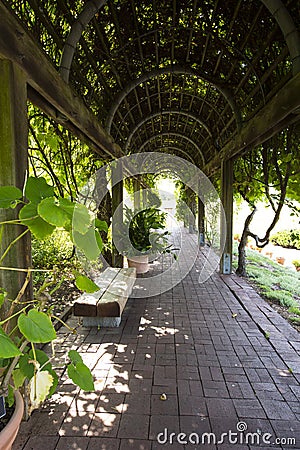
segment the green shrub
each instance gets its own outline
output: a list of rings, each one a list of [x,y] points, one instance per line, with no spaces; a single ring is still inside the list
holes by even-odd
[[[282,230],[284,231],[280,231],[275,234],[271,236],[270,240],[273,244],[283,246],[281,247],[289,248],[300,249],[300,230]]]
[[[32,252],[33,266],[34,268],[45,269],[51,268],[54,266],[65,266],[68,262],[72,255],[73,249],[73,245],[67,234],[64,230],[58,230],[44,240],[40,241],[34,238],[32,240]]]
[[[295,324],[298,324],[296,325],[300,324],[300,317],[291,317],[289,320]]]
[[[264,294],[269,300],[274,301],[280,303],[280,305],[288,307],[297,307],[298,304],[291,294],[287,291],[281,290],[282,289],[276,290],[272,290],[268,288],[262,290]]]
[[[296,268],[300,267],[300,260],[293,260],[292,263]]]
[[[288,312],[292,314],[294,314],[300,316],[300,308],[296,306],[293,306],[289,308]]]

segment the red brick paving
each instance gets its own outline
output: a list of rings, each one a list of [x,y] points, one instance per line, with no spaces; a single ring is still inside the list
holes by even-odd
[[[263,448],[300,449],[300,343],[298,333],[252,290],[246,281],[234,276],[222,276],[215,274],[203,284],[199,285],[197,268],[201,267],[201,254],[196,265],[185,279],[171,290],[158,296],[142,299],[133,297],[128,300],[120,328],[99,330],[78,327],[78,335],[70,334],[65,327],[59,330],[59,350],[62,354],[69,346],[80,351],[85,361],[91,368],[95,377],[96,393],[85,393],[73,387],[64,371],[56,394],[42,410],[34,413],[28,422],[23,423],[13,450],[65,450],[69,449],[94,450],[219,449],[254,449]],[[164,445],[157,443],[157,435],[167,429],[169,433],[199,434],[214,433],[219,437],[230,430],[236,432],[237,422],[245,422],[249,432],[268,433],[272,434],[272,445],[217,443],[212,442],[198,445],[191,442],[186,444],[178,443],[175,438]],[[278,443],[273,445],[275,437],[297,438],[296,445]],[[77,320],[71,318],[69,323],[76,326]],[[167,400],[159,399],[162,393],[166,394]],[[266,331],[270,337],[266,339]]]

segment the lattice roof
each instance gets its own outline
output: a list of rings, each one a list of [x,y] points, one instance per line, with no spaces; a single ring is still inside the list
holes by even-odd
[[[102,124],[126,153],[142,151],[167,151],[190,160],[203,168],[237,134],[243,125],[253,117],[300,68],[300,40],[298,32],[300,22],[299,1],[255,0],[150,0],[108,0],[106,4],[102,1],[46,0],[42,2],[35,0],[12,0],[4,2],[8,8],[12,8],[43,48],[66,81],[70,82],[73,87],[95,114]]]

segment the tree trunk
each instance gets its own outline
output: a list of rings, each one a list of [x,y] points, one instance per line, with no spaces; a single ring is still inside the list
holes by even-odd
[[[250,233],[249,227],[253,219],[254,215],[256,211],[256,208],[254,207],[253,211],[248,215],[245,221],[243,232],[241,238],[241,240],[238,247],[238,266],[236,272],[237,275],[242,276],[246,276],[246,246],[248,237]]]

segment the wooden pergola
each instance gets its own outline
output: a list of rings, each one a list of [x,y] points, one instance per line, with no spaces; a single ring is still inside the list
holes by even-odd
[[[0,127],[1,157],[0,184],[23,185],[27,163],[27,99],[84,141],[105,160],[111,160],[131,153],[158,151],[167,152],[190,160],[208,176],[222,170],[222,199],[226,214],[227,237],[224,254],[231,261],[232,247],[233,161],[297,120],[300,112],[300,25],[299,2],[295,0],[174,0],[163,1],[111,0],[46,0],[42,3],[35,0],[1,0],[0,5],[0,108],[1,112]],[[114,193],[116,205],[122,188],[120,183]],[[199,202],[199,221],[203,220],[203,205]]]

